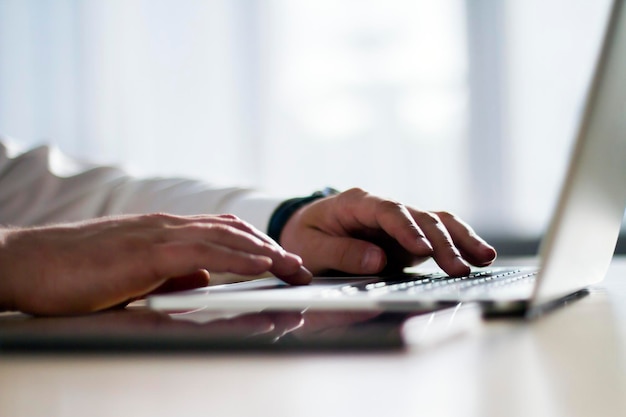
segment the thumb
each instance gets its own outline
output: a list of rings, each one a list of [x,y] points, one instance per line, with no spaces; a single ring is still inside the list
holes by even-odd
[[[372,243],[353,238],[345,237],[341,237],[325,236],[317,251],[315,251],[316,255],[312,262],[311,269],[315,271],[327,270],[331,269],[353,274],[374,274],[379,272],[385,267],[387,260],[386,254],[380,247]]]
[[[170,278],[150,293],[151,294],[159,294],[172,292],[189,290],[204,287],[209,284],[210,277],[209,272],[203,269],[201,269],[193,273],[178,277]]]

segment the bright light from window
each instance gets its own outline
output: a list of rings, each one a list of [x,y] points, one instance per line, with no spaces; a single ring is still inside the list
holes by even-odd
[[[266,186],[299,194],[327,184],[344,187],[356,185],[415,204],[463,210],[466,185],[461,174],[465,168],[463,143],[466,135],[468,89],[463,1],[426,1],[404,0],[380,1],[320,1],[298,2],[274,0],[267,24],[272,35],[267,42],[268,105],[269,119],[267,139],[273,152],[271,163],[267,166]]]

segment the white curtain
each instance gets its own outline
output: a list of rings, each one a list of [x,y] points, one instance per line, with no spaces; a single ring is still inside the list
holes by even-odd
[[[246,102],[251,94],[247,91],[246,55],[248,29],[241,15],[246,3],[227,1],[141,1],[133,0],[79,1],[75,0],[31,1],[0,1],[0,130],[25,141],[53,141],[71,154],[104,162],[119,162],[146,173],[179,174],[210,177],[235,183],[249,179],[247,143]]]
[[[583,0],[521,1],[453,0],[0,0],[0,132],[28,144],[53,142],[72,155],[101,162],[121,164],[143,175],[187,175],[229,184],[251,185],[279,195],[302,195],[327,185],[343,188],[357,186],[422,207],[455,211],[487,233],[539,234],[551,208],[604,23],[608,1],[590,2]],[[487,168],[497,165],[498,178]],[[489,129],[491,117],[500,129]],[[495,210],[483,210],[485,204],[494,204]],[[497,202],[507,195],[511,202]],[[493,73],[488,79],[475,76]]]

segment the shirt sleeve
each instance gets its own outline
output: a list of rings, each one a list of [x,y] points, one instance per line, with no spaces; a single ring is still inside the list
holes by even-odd
[[[0,225],[29,226],[83,220],[96,217],[125,214],[135,214],[159,212],[181,215],[230,213],[240,217],[266,233],[270,216],[283,199],[267,197],[251,189],[218,186],[202,181],[179,178],[135,178],[120,168],[100,166],[70,158],[51,146],[42,146],[23,152],[10,145],[6,139],[0,137]]]

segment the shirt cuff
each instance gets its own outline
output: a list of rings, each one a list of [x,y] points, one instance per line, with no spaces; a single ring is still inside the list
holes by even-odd
[[[256,192],[252,193],[249,192],[233,198],[223,206],[223,213],[233,214],[251,224],[264,233],[267,233],[270,219],[273,213],[276,209],[284,200],[283,198],[276,198],[268,197]]]

